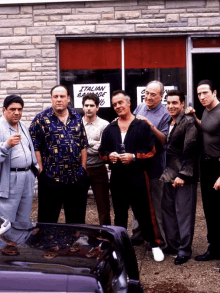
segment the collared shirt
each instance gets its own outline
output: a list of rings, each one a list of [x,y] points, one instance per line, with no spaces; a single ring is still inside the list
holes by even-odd
[[[16,131],[14,127],[8,123],[8,122],[4,116],[3,114],[2,118],[5,122],[7,125],[10,135],[16,134],[20,134],[21,135],[21,139],[18,145],[14,145],[16,146],[10,148],[7,143],[8,142],[5,142],[5,146],[7,149],[11,149],[11,157],[10,168],[25,168],[31,166],[32,162],[32,157],[30,143],[21,125],[20,120],[18,123],[18,131]]]
[[[185,111],[182,111],[176,119],[174,126],[170,133],[168,141],[166,145],[166,167],[160,179],[165,182],[173,182],[177,176],[178,177],[189,183],[194,183],[197,181],[198,173],[198,132],[195,120],[194,118],[189,116],[190,115],[185,115]],[[171,117],[170,124],[172,120]]]
[[[65,126],[55,114],[52,108],[50,108],[36,115],[35,119],[32,122],[30,128],[30,132],[34,145],[35,151],[40,151],[42,160],[43,168],[47,175],[58,182],[62,182],[66,184],[70,184],[78,181],[79,177],[83,174],[84,170],[81,164],[81,150],[87,147],[87,138],[80,114],[76,111],[68,108],[69,114],[66,125]]]
[[[11,148],[11,168],[25,168],[31,166],[32,162],[32,158],[31,154],[30,145],[28,139],[23,131],[21,126],[19,122],[18,125],[18,133],[11,125],[9,127],[11,131],[11,134],[17,134],[19,133],[21,135],[21,139],[19,144]]]
[[[135,110],[133,113],[135,115],[140,115],[145,117],[160,131],[166,136],[168,133],[168,125],[170,118],[170,116],[166,108],[162,103],[158,104],[155,108],[151,109],[152,110],[148,109],[145,103],[141,103]],[[151,160],[149,167],[148,173],[150,178],[158,178],[161,176],[162,172],[164,169],[166,164],[166,160],[165,149],[156,139],[155,142],[156,149],[156,153],[155,155]]]
[[[87,122],[84,117],[82,118],[83,122],[86,132],[88,140],[87,157],[87,167],[97,167],[103,165],[102,159],[99,157],[99,153],[98,150],[101,142],[101,138],[103,131],[105,128],[109,123],[109,122],[97,116],[95,120],[91,122]]]

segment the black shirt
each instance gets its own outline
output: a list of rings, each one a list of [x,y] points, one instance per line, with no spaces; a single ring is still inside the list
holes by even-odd
[[[103,132],[101,143],[99,150],[100,151],[100,155],[105,162],[110,164],[110,169],[112,170],[116,169],[121,171],[130,170],[145,169],[148,159],[154,156],[155,152],[156,152],[154,142],[155,142],[155,138],[154,134],[147,123],[138,119],[134,119],[131,123],[126,134],[124,142],[125,148],[125,152],[135,154],[135,161],[133,161],[128,165],[124,165],[119,161],[115,164],[110,163],[108,159],[109,154],[113,152],[121,153],[121,146],[122,142],[120,129],[118,125],[118,121],[113,122],[106,127]]]
[[[201,128],[203,132],[203,136],[204,154],[215,157],[220,157],[220,105],[219,103],[216,107],[209,111],[205,109],[202,116],[201,124]]]

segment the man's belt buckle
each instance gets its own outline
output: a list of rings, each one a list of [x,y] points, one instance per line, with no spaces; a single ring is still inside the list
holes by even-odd
[[[25,171],[27,171],[31,168],[29,167],[27,167],[26,166]]]

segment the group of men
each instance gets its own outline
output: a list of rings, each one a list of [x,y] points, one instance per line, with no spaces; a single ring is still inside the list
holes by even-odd
[[[169,91],[167,97],[167,109],[161,102],[164,91],[163,83],[156,81],[149,82],[146,87],[145,100],[132,114],[130,98],[123,90],[113,92],[112,105],[119,118],[110,123],[98,117],[99,99],[95,94],[86,94],[81,101],[84,113],[83,119],[78,112],[68,107],[70,100],[68,90],[65,86],[57,85],[51,89],[52,107],[36,115],[29,129],[20,121],[24,104],[20,96],[12,95],[5,98],[3,106],[3,115],[0,120],[0,215],[12,221],[27,222],[30,217],[35,178],[38,175],[38,222],[58,222],[60,211],[63,206],[67,223],[84,223],[85,219],[87,195],[90,185],[96,198],[100,225],[111,225],[108,174],[105,164],[108,164],[111,171],[110,186],[115,217],[115,225],[127,228],[128,210],[131,205],[137,223],[133,227],[133,240],[138,229],[144,240],[150,242],[154,261],[163,261],[164,253],[176,253],[175,265],[183,264],[190,258],[194,230],[198,173],[199,146],[198,137],[202,129],[203,149],[201,156],[201,185],[204,210],[207,223],[209,248],[205,254],[197,256],[195,260],[202,261],[220,258],[218,247],[219,234],[216,230],[220,183],[220,105],[212,84],[208,79],[199,83],[197,89],[199,100],[205,108],[201,122],[196,116],[194,108],[188,107],[185,111],[185,95],[177,90]]]

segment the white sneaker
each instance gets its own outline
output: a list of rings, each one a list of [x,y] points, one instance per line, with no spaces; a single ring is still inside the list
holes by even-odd
[[[7,231],[11,228],[11,224],[10,221],[5,219],[4,217],[0,216],[0,235],[1,235]]]
[[[164,259],[164,255],[160,247],[155,247],[153,248],[152,249],[152,253],[155,261],[158,262],[163,261]]]

